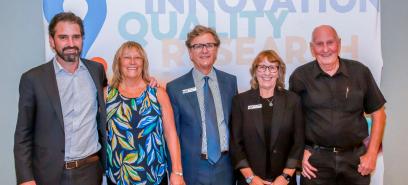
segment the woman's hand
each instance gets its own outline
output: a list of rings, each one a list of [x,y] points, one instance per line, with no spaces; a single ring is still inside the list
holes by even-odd
[[[185,183],[183,177],[183,176],[175,174],[176,173],[171,173],[170,178],[170,185],[185,185]]]
[[[280,175],[281,176],[279,176],[273,181],[272,185],[287,185],[289,183],[284,177]]]
[[[258,176],[255,176],[250,184],[251,185],[271,185],[272,183],[268,181],[266,181],[262,179]]]

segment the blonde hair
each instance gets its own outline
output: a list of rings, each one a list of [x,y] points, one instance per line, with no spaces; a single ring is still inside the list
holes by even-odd
[[[120,71],[121,59],[122,56],[125,50],[134,49],[136,49],[143,61],[142,78],[144,81],[149,82],[150,78],[148,68],[149,64],[146,53],[142,46],[138,43],[133,41],[127,41],[120,46],[115,55],[113,60],[112,67],[113,73],[111,81],[110,86],[114,88],[118,88],[122,80],[122,72]]]
[[[191,43],[193,39],[204,34],[209,33],[213,36],[214,39],[217,47],[218,46],[220,45],[220,40],[215,30],[209,27],[206,27],[201,25],[197,25],[193,28],[194,29],[187,34],[187,39],[185,42],[185,44],[187,48],[191,48]]]
[[[278,78],[276,82],[276,86],[279,90],[283,90],[285,85],[285,78],[286,66],[285,64],[276,52],[272,50],[264,50],[259,53],[255,58],[252,63],[250,70],[251,77],[250,84],[253,89],[256,89],[260,86],[256,77],[256,71],[259,64],[260,63],[266,59],[268,62],[273,63],[277,63],[278,65]]]

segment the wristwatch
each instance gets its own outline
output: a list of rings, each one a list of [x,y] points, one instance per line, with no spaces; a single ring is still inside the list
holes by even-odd
[[[250,175],[252,176],[247,177],[245,180],[247,184],[250,184],[252,181],[254,177],[254,175]]]
[[[282,173],[281,176],[285,178],[285,180],[289,183],[290,182],[292,177],[288,174],[286,173]]]

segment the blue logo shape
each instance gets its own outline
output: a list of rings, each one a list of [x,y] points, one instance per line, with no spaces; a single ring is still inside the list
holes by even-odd
[[[106,0],[85,0],[88,4],[88,11],[85,16],[83,22],[84,22],[85,38],[84,36],[83,48],[82,52],[81,57],[85,57],[88,51],[96,39],[103,25],[106,18],[107,13],[107,9]],[[64,11],[63,6],[64,0],[43,0],[43,8],[44,16],[49,23],[53,17],[57,14]]]

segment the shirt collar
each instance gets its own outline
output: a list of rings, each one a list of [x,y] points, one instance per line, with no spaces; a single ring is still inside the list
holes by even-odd
[[[194,77],[200,81],[203,81],[205,76],[208,76],[209,78],[209,80],[215,80],[216,78],[216,74],[214,68],[211,68],[211,70],[208,75],[205,75],[198,70],[194,67],[192,72]]]
[[[343,61],[344,60],[339,57],[339,68],[333,76],[341,75],[341,74],[347,77],[349,77],[349,75],[348,70],[346,65],[344,65]],[[313,64],[312,75],[316,78],[320,76],[328,76],[320,67],[318,64],[317,60],[315,60]]]
[[[54,57],[53,60],[54,70],[56,74],[63,71],[67,72],[62,66],[61,64],[57,62],[56,57]],[[87,70],[86,66],[84,64],[80,58],[79,61],[79,65],[77,70],[75,71],[82,70]]]

